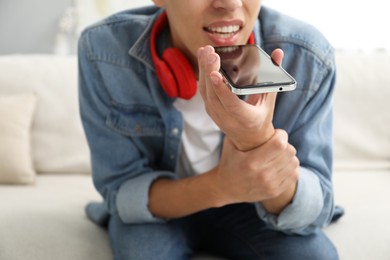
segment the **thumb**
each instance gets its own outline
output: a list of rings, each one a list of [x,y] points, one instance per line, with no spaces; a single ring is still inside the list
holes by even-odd
[[[283,65],[282,64],[282,61],[284,56],[284,52],[280,49],[278,49],[280,48],[276,49],[271,53],[271,57],[272,61],[278,65],[279,66]]]

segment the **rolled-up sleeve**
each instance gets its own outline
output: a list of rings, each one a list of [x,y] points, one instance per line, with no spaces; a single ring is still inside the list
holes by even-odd
[[[124,223],[138,223],[159,222],[163,222],[166,220],[159,218],[155,217],[149,210],[148,205],[149,195],[149,191],[150,187],[155,180],[159,178],[172,178],[172,174],[161,172],[152,172],[154,173],[145,174],[131,179],[123,183],[119,189],[116,201],[118,213],[120,217]]]
[[[295,195],[292,201],[278,216],[267,212],[264,208],[261,203],[256,203],[255,206],[258,214],[260,218],[272,226],[274,229],[283,231],[289,233],[305,234],[310,232],[311,228],[307,228],[319,217],[323,207],[323,198],[319,177],[309,170],[301,166],[300,171],[300,175]]]

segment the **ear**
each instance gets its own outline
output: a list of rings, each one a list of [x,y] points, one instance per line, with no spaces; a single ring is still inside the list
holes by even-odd
[[[163,0],[152,0],[156,6],[161,7],[164,5]]]

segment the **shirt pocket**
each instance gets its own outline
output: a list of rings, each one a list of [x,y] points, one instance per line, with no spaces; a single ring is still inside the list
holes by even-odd
[[[131,105],[127,106],[117,105],[113,105],[107,117],[106,122],[107,125],[114,130],[124,135],[134,137],[159,137],[163,136],[164,132],[164,124],[158,110],[154,107],[143,105]]]

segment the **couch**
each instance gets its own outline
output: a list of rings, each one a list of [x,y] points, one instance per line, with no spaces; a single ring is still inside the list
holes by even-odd
[[[91,179],[88,149],[79,118],[77,92],[77,60],[75,56],[42,55],[4,55],[0,57],[0,259],[9,260],[90,260],[103,260],[112,259],[109,242],[106,231],[88,220],[84,211],[87,202],[102,200],[95,190]],[[338,81],[334,101],[334,143],[335,147],[334,182],[336,204],[343,207],[345,215],[335,223],[324,229],[338,249],[342,260],[381,260],[390,259],[390,207],[387,200],[390,196],[390,114],[386,111],[390,110],[390,52],[355,52],[337,51]]]

